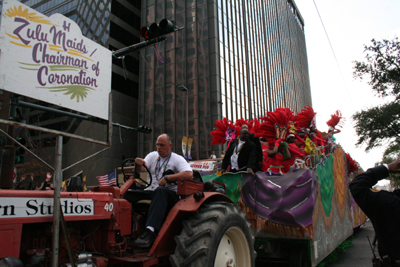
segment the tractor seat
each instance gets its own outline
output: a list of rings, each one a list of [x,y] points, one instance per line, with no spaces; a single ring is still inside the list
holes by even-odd
[[[140,200],[133,204],[132,205],[134,211],[148,210],[150,206],[151,202],[152,201],[147,199],[144,199]]]
[[[151,200],[143,199],[144,200],[140,200],[135,203],[137,204],[145,204],[150,205],[151,204]]]

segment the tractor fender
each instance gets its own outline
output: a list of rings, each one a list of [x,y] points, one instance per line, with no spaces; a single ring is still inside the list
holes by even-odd
[[[170,211],[150,251],[148,255],[153,256],[160,257],[170,255],[174,253],[176,245],[174,237],[180,233],[182,229],[182,221],[190,217],[190,215],[198,210],[203,204],[213,202],[221,202],[234,203],[230,198],[223,194],[215,192],[203,192],[204,196],[197,200],[191,195],[184,199],[179,200]]]

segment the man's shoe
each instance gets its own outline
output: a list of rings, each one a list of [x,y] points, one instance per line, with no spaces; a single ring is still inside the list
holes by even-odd
[[[142,235],[137,239],[133,242],[133,245],[137,247],[144,248],[149,248],[153,243],[156,237],[156,234],[150,230],[151,229],[146,228]]]

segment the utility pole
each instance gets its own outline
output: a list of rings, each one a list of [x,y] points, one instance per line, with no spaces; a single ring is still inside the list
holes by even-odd
[[[6,144],[3,148],[4,150],[2,163],[1,167],[1,171],[0,188],[3,189],[13,189],[13,180],[15,161],[16,149],[14,145],[14,140],[7,138]],[[14,93],[10,93],[10,103],[9,120],[16,120],[16,110],[17,104],[16,106],[17,97]],[[14,137],[14,126],[8,124],[7,132],[9,136]]]

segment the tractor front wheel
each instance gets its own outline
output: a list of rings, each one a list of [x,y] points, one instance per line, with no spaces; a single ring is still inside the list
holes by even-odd
[[[175,237],[177,246],[174,254],[170,256],[170,260],[173,266],[178,267],[250,267],[255,266],[254,238],[251,233],[249,223],[246,219],[245,213],[237,206],[231,203],[213,203],[205,205],[200,209],[188,220],[183,222],[184,227],[180,235]]]

